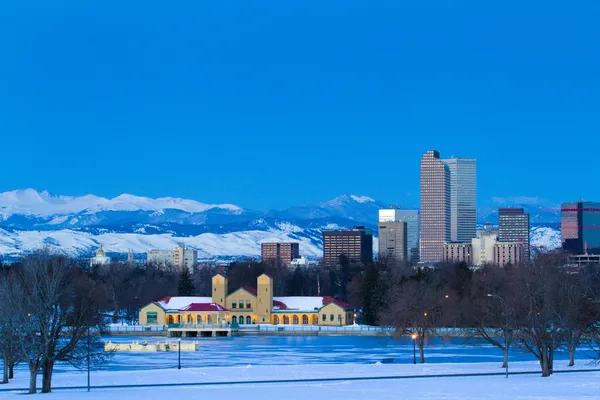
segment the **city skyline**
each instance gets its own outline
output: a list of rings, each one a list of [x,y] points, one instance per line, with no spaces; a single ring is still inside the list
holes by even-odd
[[[209,203],[234,202],[247,209],[276,209],[295,204],[313,204],[350,192],[414,207],[419,203],[418,158],[426,148],[436,148],[446,156],[468,156],[478,159],[478,204],[486,204],[491,197],[545,199],[548,204],[600,198],[600,188],[588,184],[595,167],[593,150],[600,142],[598,131],[600,44],[592,38],[600,35],[592,10],[543,4],[544,14],[534,17],[525,5],[505,5],[502,14],[490,5],[403,5],[396,2],[345,5],[285,4],[273,1],[270,6],[234,5],[235,13],[224,4],[199,5],[191,2],[151,7],[136,0],[125,10],[109,4],[54,4],[31,9],[20,3],[4,4],[0,22],[4,58],[0,70],[0,130],[3,134],[3,167],[0,171],[0,192],[30,187],[68,195],[94,194],[110,198],[126,193],[151,197],[182,197]],[[334,181],[321,185],[323,163],[344,167]],[[384,171],[401,171],[402,185],[391,185]],[[285,182],[293,173],[293,185],[260,185],[266,175],[273,182]],[[570,182],[568,194],[556,190],[563,181]],[[346,169],[352,162],[364,166]]]

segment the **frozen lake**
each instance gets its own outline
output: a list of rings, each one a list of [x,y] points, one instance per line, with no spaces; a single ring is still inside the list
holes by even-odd
[[[395,363],[410,364],[413,360],[413,345],[411,340],[406,338],[398,342],[388,337],[311,336],[245,336],[229,338],[185,339],[183,340],[198,340],[201,351],[181,354],[182,363],[186,368],[199,367],[265,365],[346,364],[373,364],[387,358],[393,358]],[[481,341],[474,343],[461,338],[433,338],[427,343],[425,351],[426,363],[453,363],[502,362],[502,352],[497,348]],[[167,368],[177,365],[177,353],[164,353],[116,353],[104,368],[111,370],[138,370]],[[134,341],[163,342],[170,339],[163,337],[132,337],[105,337],[105,341],[128,343]],[[534,361],[532,356],[514,347],[510,353],[510,361]],[[556,360],[567,360],[569,355],[564,351],[559,351],[556,356]],[[577,359],[588,359],[587,348],[577,353]],[[71,367],[62,365],[58,369],[71,369]]]

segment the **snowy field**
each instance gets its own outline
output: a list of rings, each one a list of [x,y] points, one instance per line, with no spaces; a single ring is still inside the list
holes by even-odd
[[[600,399],[600,373],[595,371],[557,374],[549,378],[540,378],[539,364],[528,355],[515,350],[510,355],[510,372],[534,372],[534,375],[496,376],[415,378],[416,375],[436,375],[502,373],[502,353],[490,345],[473,346],[465,344],[463,339],[432,340],[427,344],[425,365],[412,365],[413,353],[412,343],[407,341],[396,342],[388,338],[368,337],[236,337],[200,340],[202,351],[182,354],[182,370],[177,370],[177,353],[116,354],[102,370],[91,371],[91,386],[166,384],[204,384],[200,386],[176,386],[145,388],[94,388],[90,394],[80,390],[57,390],[47,397],[54,399],[107,399],[116,395],[122,400],[143,398],[152,400],[175,394],[183,398],[228,399],[243,396],[247,399],[279,398],[284,399],[408,399],[412,398],[433,399]],[[86,386],[87,372],[76,370],[64,364],[59,364],[54,373],[53,388]],[[28,375],[25,366],[21,364],[16,372],[16,379],[0,388],[25,388],[28,384]],[[575,369],[594,369],[586,349],[578,353]],[[259,381],[317,379],[339,379],[325,382],[255,383]],[[566,353],[558,352],[555,370],[569,370]],[[130,342],[134,340],[165,341],[166,338],[110,337],[113,342]],[[0,392],[0,398],[16,398],[17,392]],[[401,379],[352,380],[368,378],[405,377]],[[381,364],[385,358],[394,358],[393,364]]]
[[[197,368],[142,371],[106,371],[93,373],[92,385],[180,383],[205,383],[203,386],[174,386],[147,388],[92,389],[90,393],[80,390],[57,390],[47,397],[54,399],[108,399],[118,395],[120,400],[145,398],[150,400],[168,398],[174,395],[181,398],[232,399],[242,396],[247,399],[354,399],[515,399],[600,399],[600,372],[587,372],[556,374],[548,378],[541,378],[537,373],[533,375],[515,375],[506,379],[502,376],[435,378],[381,379],[353,381],[353,377],[376,377],[468,373],[501,372],[498,363],[478,363],[464,364],[449,364],[415,365],[356,364],[283,366],[275,368],[264,366]],[[313,378],[342,378],[342,380],[327,382],[266,383],[206,385],[206,383],[233,382],[250,382],[259,380],[308,379]],[[56,376],[55,387],[85,385],[85,373],[63,373]],[[517,362],[512,365],[512,371],[537,371],[538,367],[535,362]],[[28,378],[24,376],[10,385],[17,388],[26,385]],[[0,397],[17,399],[21,395],[17,392],[0,393]],[[566,362],[562,361],[556,365],[558,370],[567,369]]]

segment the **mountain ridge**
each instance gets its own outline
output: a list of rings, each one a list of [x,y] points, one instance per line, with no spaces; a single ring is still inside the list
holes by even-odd
[[[0,253],[12,256],[18,256],[45,246],[74,255],[90,254],[101,243],[108,252],[125,253],[131,248],[139,252],[160,248],[170,248],[180,242],[199,250],[203,258],[246,256],[260,256],[260,241],[275,240],[301,241],[304,256],[317,257],[322,249],[321,229],[347,228],[357,225],[364,225],[376,231],[378,209],[390,207],[385,203],[368,196],[352,194],[342,195],[322,203],[293,206],[280,210],[258,211],[245,209],[232,204],[207,204],[192,200],[168,197],[156,199],[125,194],[109,199],[89,194],[81,197],[53,195],[48,191],[25,190],[0,193]],[[548,212],[527,204],[524,208],[532,213],[532,223],[538,226],[532,230],[532,239],[549,247],[556,247],[560,237],[557,233],[558,220],[556,212]],[[481,213],[480,224],[497,218],[497,211],[491,208]]]

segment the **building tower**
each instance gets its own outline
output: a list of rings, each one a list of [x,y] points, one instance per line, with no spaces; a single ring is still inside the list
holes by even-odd
[[[454,242],[469,243],[476,235],[476,160],[467,158],[452,158],[443,160],[448,167],[450,174],[450,203],[451,227],[450,240]]]
[[[228,294],[228,278],[221,274],[216,274],[212,279],[212,301],[214,304],[218,304],[226,308],[228,308],[226,303],[226,299]]]
[[[400,216],[397,213],[398,209],[383,209],[379,211],[378,238],[379,242],[378,251],[380,260],[387,260],[393,263],[402,263],[407,261],[407,223],[400,220]]]
[[[528,262],[530,258],[530,225],[529,214],[524,213],[523,208],[499,208],[499,219],[498,242],[506,244],[507,243],[520,244],[522,247],[522,259],[524,262]]]
[[[367,264],[373,261],[373,238],[372,231],[362,226],[357,226],[351,229],[339,230],[328,230],[322,231],[323,239],[323,249],[324,253],[323,260],[325,266],[329,267],[334,266],[338,266],[340,262],[340,256],[345,256],[350,263],[360,263]]]
[[[561,207],[561,222],[562,244],[563,249],[574,254],[600,254],[600,203],[596,202],[587,202],[581,201],[572,203],[563,203]]]
[[[438,262],[442,261],[444,250],[444,243],[450,241],[451,216],[450,211],[450,174],[448,166],[441,160],[439,152],[435,150],[429,150],[422,156],[420,170],[420,212],[421,220],[420,261],[425,262]]]
[[[259,324],[269,324],[272,322],[271,318],[271,314],[273,306],[273,281],[272,277],[266,274],[262,274],[257,279],[257,309],[255,310]]]

